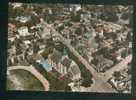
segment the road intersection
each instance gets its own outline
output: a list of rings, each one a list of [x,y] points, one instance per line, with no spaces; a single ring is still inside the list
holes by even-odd
[[[113,72],[116,71],[123,69],[125,69],[126,68],[128,63],[131,62],[132,58],[132,55],[127,56],[125,59],[124,59],[118,64],[114,66],[110,69],[103,73],[100,73],[95,70],[79,53],[73,48],[75,47],[72,47],[66,38],[65,38],[60,34],[51,26],[47,24],[47,23],[43,21],[42,23],[51,30],[51,34],[54,36],[58,37],[60,42],[61,42],[69,49],[71,53],[73,53],[74,56],[77,57],[78,60],[89,70],[93,77],[93,84],[88,89],[89,92],[118,92],[113,88],[112,88],[110,84],[107,82],[110,77],[112,77]],[[13,67],[8,67],[8,70],[23,69],[28,71],[34,75],[43,85],[46,91],[49,90],[49,84],[47,79],[46,81],[46,78],[42,75],[32,66],[24,67],[26,66],[11,66]]]

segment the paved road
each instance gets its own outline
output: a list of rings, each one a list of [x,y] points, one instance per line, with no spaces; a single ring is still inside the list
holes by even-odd
[[[108,93],[114,93],[112,92],[117,93],[117,91],[113,88],[112,88],[110,84],[102,80],[104,79],[101,78],[96,78],[94,81],[94,85],[93,83],[91,87],[88,87],[87,91],[88,89],[88,92],[95,92]]]
[[[132,58],[132,55],[130,55],[128,56],[119,63],[111,68],[112,69],[107,70],[104,74],[106,75],[105,78],[106,80],[110,78],[112,76],[113,72],[122,70],[127,68],[128,67],[127,64],[131,62]]]
[[[44,25],[50,29],[53,36],[59,37],[59,41],[69,48],[69,49],[73,54],[73,55],[77,57],[80,62],[91,72],[93,76],[96,76],[97,75],[97,71],[83,58],[71,45],[66,38],[65,38],[60,34],[53,28],[46,23],[47,22],[42,22]]]
[[[70,45],[67,39],[66,39],[54,29],[51,27],[45,22],[43,22],[44,24],[50,28],[51,31],[52,29],[52,33],[56,35],[56,36],[60,38],[59,41],[61,41],[64,45],[68,47],[70,51],[75,55],[73,56],[76,56],[79,60],[91,73],[93,77],[94,83],[93,85],[92,83],[92,86],[88,88],[88,91],[91,92],[117,92],[114,88],[113,89],[109,83],[107,83],[107,81],[111,76],[114,71],[118,69],[118,70],[126,68],[126,66],[131,60],[132,55],[130,55],[118,64],[114,66],[108,71],[103,74],[97,72],[84,58]],[[104,75],[105,73],[105,77]]]
[[[115,92],[116,94],[117,91],[111,87],[112,86],[108,83],[107,82],[110,77],[112,77],[113,72],[116,71],[122,70],[128,67],[127,66],[127,65],[130,61],[131,63],[132,57],[132,55],[127,56],[124,60],[121,61],[121,62],[114,66],[110,69],[105,72],[106,73],[101,74],[102,73],[97,73],[97,76],[93,76],[96,77],[94,79],[94,83],[89,89],[93,92]],[[103,75],[105,74],[105,76]]]
[[[9,66],[7,70],[9,70],[7,71],[20,69],[25,70],[29,72],[33,75],[41,82],[44,87],[45,91],[48,91],[49,89],[49,84],[48,80],[46,80],[44,76],[39,73],[33,66],[11,66],[10,68]]]
[[[59,37],[61,37],[60,41],[66,46],[68,47],[71,52],[72,52],[74,56],[76,56],[81,63],[91,72],[93,76],[96,76],[97,72],[84,58],[68,43],[70,42],[67,42],[67,40],[61,36]]]

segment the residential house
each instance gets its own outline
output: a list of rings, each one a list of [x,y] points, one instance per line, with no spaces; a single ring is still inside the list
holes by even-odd
[[[110,68],[111,66],[112,68],[113,63],[114,65],[113,61],[105,58],[101,55],[98,56],[97,55],[95,59],[99,62],[95,65],[96,67],[95,68],[98,72],[102,72],[105,71],[105,70]]]
[[[28,27],[26,26],[22,26],[24,27],[20,27],[18,30],[19,35],[22,36],[27,36],[31,34],[28,32]]]
[[[53,34],[52,35],[53,41],[56,42],[60,40],[60,39],[59,35]]]
[[[125,93],[129,93],[131,90],[131,75],[128,75],[127,70],[128,69],[124,69],[119,72],[121,73],[120,76],[115,76],[117,77],[113,76],[113,77],[109,79],[109,82],[117,91]]]
[[[53,67],[48,59],[44,59],[40,54],[33,54],[32,56],[32,60],[37,62],[37,63],[41,64],[44,69],[48,72],[52,70]]]
[[[47,72],[51,71],[53,67],[48,59],[40,61],[40,63]]]
[[[61,73],[63,74],[67,74],[69,68],[71,63],[71,60],[67,57],[63,57],[61,61],[62,66],[61,67]]]
[[[15,25],[11,23],[9,23],[8,26],[8,41],[9,39],[12,43],[15,39],[17,30],[16,25]]]
[[[9,23],[8,24],[8,33],[12,33],[17,32],[17,29],[15,24]],[[14,34],[9,34],[12,35]]]
[[[27,45],[31,44],[31,41],[27,40],[25,40],[23,41],[25,45]]]
[[[35,62],[39,63],[43,61],[44,61],[44,59],[40,54],[34,53],[32,54],[32,58]]]
[[[77,64],[73,61],[72,61],[68,70],[70,76],[73,81],[81,79],[81,72]]]
[[[46,39],[52,38],[51,37],[51,30],[49,28],[45,27],[44,28],[42,32],[40,32],[40,34],[41,38]]]
[[[22,22],[20,23],[25,23],[31,20],[31,16],[18,16],[14,19],[16,20]]]
[[[13,47],[12,45],[10,49],[8,49],[8,53],[9,55],[7,56],[11,56],[16,55],[16,48],[13,44]]]
[[[91,50],[89,51],[93,51],[92,52],[97,50],[98,46],[98,44],[95,39],[91,38],[89,38],[87,42],[87,47]]]
[[[48,8],[48,12],[49,14],[53,14],[52,9],[50,8]]]
[[[100,38],[103,38],[104,36],[103,31],[104,33],[103,26],[104,25],[99,24],[101,25],[98,24],[95,29],[96,33],[97,34],[98,34]]]
[[[127,47],[132,48],[132,42],[129,42],[129,46]]]
[[[122,92],[126,90],[128,89],[126,89],[127,85],[126,83],[120,80],[116,80],[113,78],[112,77],[109,81],[110,84],[118,91]]]
[[[61,70],[61,66],[62,66],[60,62],[62,57],[62,54],[58,51],[55,49],[54,49],[52,54],[49,54],[48,56],[48,60],[52,67],[53,65],[54,69],[58,71],[59,73]]]
[[[66,10],[71,11],[75,10],[73,11],[79,11],[81,9],[81,5],[79,4],[65,4],[64,6]]]
[[[66,75],[66,77],[69,72],[70,74],[71,79],[73,79],[73,80],[81,78],[81,75],[80,70],[77,65],[74,61],[70,60],[66,54],[62,56],[62,54],[58,51],[55,49],[54,49],[53,53],[49,55],[47,61],[46,59],[46,65],[47,63],[48,61],[48,65],[45,66],[47,66],[51,67],[52,65],[52,69],[53,68],[62,75],[59,77],[62,77]]]
[[[12,4],[13,8],[18,8],[22,6],[24,4],[22,3],[12,3],[11,6]]]
[[[122,59],[122,54],[125,50],[126,52],[126,48],[121,48],[116,51],[117,57],[116,56],[117,61],[121,61]]]
[[[88,50],[87,57],[88,55],[88,61],[90,64],[93,59],[92,54],[92,50]]]
[[[12,55],[8,56],[7,62],[8,66],[16,65],[19,64],[24,65],[28,65],[27,61],[25,60],[24,53],[22,53],[18,55],[14,55],[10,56]]]
[[[78,11],[82,9],[81,6],[82,5],[76,4],[77,5],[73,4],[75,5],[70,5],[70,10],[72,10],[72,9],[76,11]]]

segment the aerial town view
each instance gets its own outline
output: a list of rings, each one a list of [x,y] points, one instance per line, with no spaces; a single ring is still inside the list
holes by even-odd
[[[32,91],[50,91],[73,92],[89,92],[112,93],[131,93],[131,72],[132,50],[132,38],[133,32],[132,27],[133,23],[133,6],[117,5],[102,5],[80,4],[47,4],[25,3],[9,3],[8,12],[8,35],[7,68],[7,90]]]

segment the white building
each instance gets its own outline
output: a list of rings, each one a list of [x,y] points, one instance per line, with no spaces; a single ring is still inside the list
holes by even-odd
[[[23,41],[26,45],[31,44],[31,41],[27,40]]]
[[[30,19],[31,21],[31,17],[29,16],[18,16],[14,19],[16,20],[22,22],[20,23],[25,23],[29,21]]]
[[[46,27],[45,27],[43,31],[44,32],[41,32],[40,36],[41,34],[41,38],[47,39],[51,37],[50,29]]]
[[[129,42],[129,48],[132,48],[132,42]]]
[[[8,37],[8,40],[12,42],[15,40],[15,37]]]
[[[69,6],[69,10],[72,11],[74,10],[77,11],[81,10],[81,5],[79,4],[72,4],[70,5]]]
[[[24,26],[20,28],[19,27],[18,32],[20,36],[26,36],[31,34],[28,32],[28,27],[26,26]]]
[[[13,8],[17,8],[22,6],[24,4],[20,3],[12,3]]]

